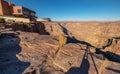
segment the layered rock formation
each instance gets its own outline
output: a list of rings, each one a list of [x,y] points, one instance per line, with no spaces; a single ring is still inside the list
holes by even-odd
[[[109,42],[108,39],[112,39],[112,37],[120,37],[120,22],[76,22],[78,23],[74,22],[63,22],[65,23],[61,23],[59,24],[66,28],[69,33],[70,31],[70,34],[79,40],[81,40],[85,41],[98,48],[101,48],[105,46]]]
[[[120,69],[120,41],[120,29],[119,22],[68,22],[63,22],[59,23],[55,22],[44,22],[43,25],[45,26],[43,31],[47,31],[50,35],[40,35],[39,32],[35,33],[27,32],[22,32],[17,36],[19,37],[13,36],[3,35],[0,39],[0,74],[9,74],[7,73],[16,74],[101,74],[118,74],[120,73],[119,69]],[[65,44],[59,52],[58,56],[54,56],[56,55],[54,54],[57,50],[59,45],[59,41],[58,36],[62,34],[69,36],[67,37],[68,39],[67,44]],[[14,29],[18,30],[17,28],[18,26]],[[29,29],[24,28],[28,31]],[[45,34],[47,33],[41,32]],[[37,24],[36,27],[38,28]],[[38,31],[41,30],[40,28]],[[107,61],[105,60],[108,59]]]
[[[63,29],[61,25],[60,25],[56,22],[43,22],[45,26],[45,30],[51,35],[54,36],[58,36],[62,34],[65,34]]]
[[[41,34],[48,34],[45,30],[45,25],[44,24],[39,22],[40,23],[15,23],[8,25],[10,24],[6,25],[5,24],[5,28],[11,28],[15,31],[20,31],[29,32],[33,32]]]

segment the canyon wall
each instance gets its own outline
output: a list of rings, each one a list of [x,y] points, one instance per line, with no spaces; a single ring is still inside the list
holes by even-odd
[[[84,41],[89,43],[93,46],[99,48],[103,48],[110,42],[108,41],[114,37],[120,37],[120,22],[61,22],[59,23],[47,23],[47,25],[45,25],[47,31],[51,34],[52,34],[56,35],[61,33],[62,32],[63,32],[68,35],[68,36],[73,37],[79,40]]]
[[[99,74],[119,74],[120,64],[120,36],[120,22],[41,22],[43,23],[25,24],[19,23],[21,24],[13,23],[15,24],[4,26],[7,28],[11,28],[15,31],[19,31],[20,34],[16,36],[12,37],[8,35],[4,35],[0,37],[0,43],[1,41],[0,48],[0,59],[1,57],[0,64],[0,74],[6,74],[10,73],[15,74],[42,74],[46,73],[47,74],[98,74],[98,72],[100,72]],[[70,38],[72,43],[68,43],[63,46],[59,52],[58,56],[53,57],[59,46],[59,43],[58,36],[63,34],[66,35],[69,41]],[[102,54],[96,54],[96,53],[92,51],[96,49],[101,49],[101,48],[105,50],[101,50]],[[48,35],[41,35],[43,34],[50,34]],[[105,59],[111,60],[106,62],[107,61]]]

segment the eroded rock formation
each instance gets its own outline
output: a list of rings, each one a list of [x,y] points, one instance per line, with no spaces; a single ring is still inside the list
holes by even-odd
[[[120,27],[119,22],[76,22],[78,23],[72,22],[64,22],[60,23],[52,22],[44,22],[44,30],[48,32],[51,35],[41,35],[39,34],[41,29],[37,29],[40,25],[36,25],[36,28],[35,28],[31,30],[32,29],[28,29],[26,28],[25,27],[26,31],[24,31],[24,28],[20,28],[23,32],[20,32],[20,33],[17,38],[6,35],[3,35],[0,39],[0,74],[9,74],[7,73],[16,74],[66,74],[115,74],[119,74],[120,72],[120,65],[119,61],[120,57]],[[67,35],[67,44],[64,45],[59,52],[59,55],[55,57],[54,53],[56,52],[59,46],[59,41],[58,36],[62,34]],[[17,30],[18,24],[15,29],[14,27],[13,29]],[[35,34],[34,31],[32,31],[35,29]],[[30,30],[30,32],[25,32],[28,31]],[[100,50],[98,51],[95,50]]]
[[[29,32],[33,32],[41,34],[47,34],[49,33],[45,31],[45,25],[43,23],[39,22],[40,23],[14,23],[9,25],[9,24],[4,26],[7,28],[11,28],[15,31],[20,31]]]

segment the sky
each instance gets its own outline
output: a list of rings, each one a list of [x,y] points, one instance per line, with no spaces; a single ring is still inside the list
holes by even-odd
[[[16,5],[19,6],[23,6],[32,10],[36,11],[36,14],[38,18],[51,18],[51,20],[56,21],[116,21],[120,20],[120,0],[5,0],[11,2],[12,2]]]

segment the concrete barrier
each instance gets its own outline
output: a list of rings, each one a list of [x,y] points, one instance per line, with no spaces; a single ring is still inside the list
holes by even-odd
[[[10,16],[0,16],[0,18],[4,18],[6,22],[9,22],[9,20],[13,20],[15,22],[22,22],[29,23],[31,21],[27,18],[21,18]]]

